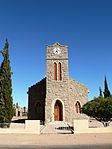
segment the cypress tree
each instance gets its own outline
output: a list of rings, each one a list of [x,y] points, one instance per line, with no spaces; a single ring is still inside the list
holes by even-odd
[[[5,105],[3,97],[3,78],[1,72],[1,66],[0,68],[0,124],[4,122],[5,120],[5,116],[6,112],[5,109]]]
[[[6,41],[5,46],[2,52],[3,58],[4,58],[2,63],[1,65],[1,69],[2,85],[2,93],[1,98],[2,96],[1,100],[2,99],[1,101],[2,103],[5,107],[4,118],[4,122],[9,123],[10,123],[13,115],[13,106],[12,91],[12,86],[11,73],[12,75],[10,64],[9,55],[8,48],[9,46],[7,38]]]
[[[102,90],[100,86],[99,89],[100,95],[98,96],[103,97],[102,92]]]
[[[108,85],[107,80],[105,75],[104,86],[104,93],[103,91],[104,95],[104,98],[110,97],[111,96],[110,92],[108,88]]]
[[[0,124],[5,122],[5,114],[6,116],[5,105],[3,100],[4,99],[0,97]]]

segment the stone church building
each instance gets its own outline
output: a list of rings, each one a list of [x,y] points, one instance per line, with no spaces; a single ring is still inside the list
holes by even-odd
[[[56,43],[52,45],[48,45],[46,48],[46,77],[41,80],[41,81],[30,87],[29,86],[28,95],[28,119],[34,119],[41,120],[46,122],[55,121],[64,121],[70,123],[68,124],[72,124],[73,120],[77,118],[81,118],[82,117],[81,110],[80,110],[83,104],[85,104],[88,100],[88,88],[84,85],[74,80],[69,77],[68,64],[68,46],[64,45],[60,45],[59,43]]]

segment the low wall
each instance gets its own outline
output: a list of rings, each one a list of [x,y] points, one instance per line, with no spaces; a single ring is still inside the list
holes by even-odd
[[[112,127],[108,127],[96,128],[89,128],[89,125],[88,120],[74,120],[74,132],[75,134],[80,133],[112,133]]]
[[[25,120],[25,127],[23,128],[0,128],[0,134],[17,134],[15,133],[20,134],[40,134],[40,121],[38,120]]]
[[[26,120],[25,123],[25,129],[28,133],[29,132],[40,134],[40,120]]]

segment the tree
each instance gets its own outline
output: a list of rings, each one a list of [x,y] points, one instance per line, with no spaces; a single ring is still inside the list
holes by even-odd
[[[5,46],[2,52],[3,58],[4,58],[2,64],[1,63],[0,74],[1,79],[2,77],[1,85],[2,83],[2,87],[1,98],[2,106],[5,107],[4,118],[4,122],[9,123],[10,123],[13,115],[13,106],[12,91],[12,83],[11,76],[12,74],[10,64],[9,55],[8,48],[9,46],[7,38],[6,41]]]
[[[1,125],[4,121],[5,116],[6,112],[5,109],[5,105],[3,97],[3,79],[1,65],[0,68],[0,127]]]
[[[19,105],[17,101],[16,106],[16,108],[19,108]]]
[[[108,87],[106,76],[105,75],[104,86],[104,93],[103,91],[104,95],[104,98],[110,97],[111,95],[109,90]]]
[[[103,97],[102,92],[102,90],[100,86],[99,89],[100,95],[98,96]]]
[[[2,81],[3,79],[1,77],[1,67],[0,70],[0,124],[4,122],[5,115],[6,113],[5,109],[5,105],[3,97],[3,88]]]
[[[13,106],[13,116],[16,116],[16,107],[14,103]]]
[[[82,109],[82,113],[87,114],[89,116],[94,118],[100,122],[104,125],[104,127],[108,126],[111,121],[112,117],[112,97],[105,98],[101,97],[98,97],[94,99],[93,100],[88,102],[84,105],[83,105]]]

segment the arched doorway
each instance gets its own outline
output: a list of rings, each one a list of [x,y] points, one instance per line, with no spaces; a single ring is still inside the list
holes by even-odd
[[[54,107],[54,121],[62,121],[63,119],[63,108],[62,103],[58,100],[56,100]]]

